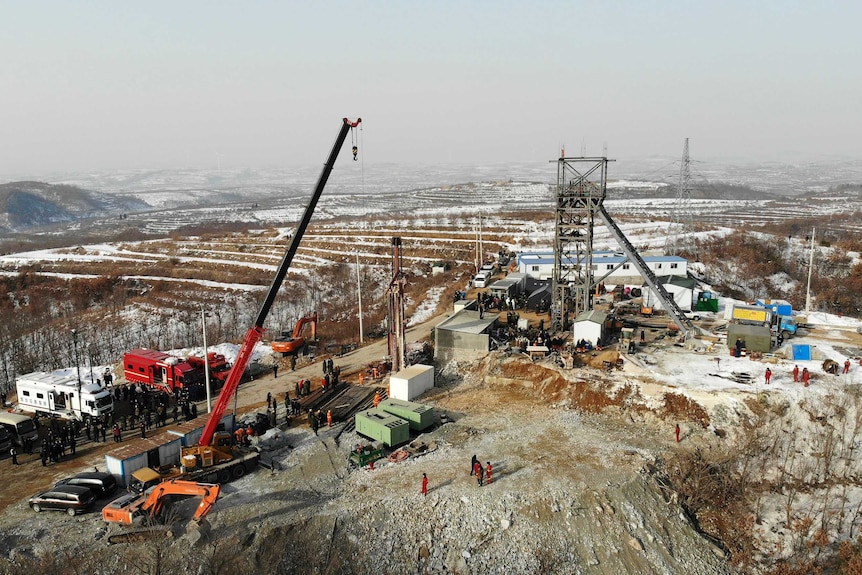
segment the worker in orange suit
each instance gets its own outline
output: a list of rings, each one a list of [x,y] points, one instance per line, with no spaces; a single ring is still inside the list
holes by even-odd
[[[327,419],[328,427],[331,427],[333,418],[331,410],[328,410],[327,413]]]
[[[483,484],[483,479],[484,471],[480,463],[479,464],[478,460],[474,466],[474,474],[477,478],[478,484],[481,487]]]
[[[493,482],[492,471],[492,465],[489,460],[486,463],[486,471],[487,483],[490,484]]]
[[[843,372],[844,374],[848,374],[850,370],[851,363],[849,359],[846,359],[844,363],[844,367]]]
[[[798,365],[795,365],[795,366],[792,372],[793,374],[793,379],[794,383],[799,381],[799,370],[800,372]]]
[[[426,473],[423,473],[422,479],[421,494],[424,496],[428,495],[427,494],[428,488],[428,479]]]
[[[807,367],[806,366],[803,370],[801,377],[804,387],[808,387],[809,386],[810,374]]]
[[[381,401],[381,397],[379,392],[378,390],[375,394],[374,398],[373,403],[375,409],[378,408],[379,404]]]

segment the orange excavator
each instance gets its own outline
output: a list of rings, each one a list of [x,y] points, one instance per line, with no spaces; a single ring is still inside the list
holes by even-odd
[[[118,498],[103,508],[102,515],[105,522],[132,525],[139,516],[144,520],[152,520],[158,517],[166,501],[173,496],[201,496],[201,501],[192,519],[194,523],[199,523],[212,509],[220,493],[220,486],[216,484],[209,484],[178,480],[171,480],[160,483],[147,492],[139,495],[134,494],[124,495]]]
[[[282,353],[283,356],[293,355],[301,352],[307,345],[307,340],[301,336],[304,327],[307,323],[311,325],[311,341],[316,340],[317,312],[314,312],[303,317],[298,320],[292,333],[282,332],[281,336],[273,340],[271,346],[273,351]]]

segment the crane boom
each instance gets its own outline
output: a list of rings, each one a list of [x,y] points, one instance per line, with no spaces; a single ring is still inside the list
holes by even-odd
[[[231,397],[238,387],[242,376],[252,356],[254,348],[262,338],[265,331],[263,324],[270,311],[276,296],[289,269],[290,265],[313,214],[349,130],[359,125],[361,117],[354,122],[344,118],[332,149],[319,177],[316,187],[281,262],[265,299],[261,306],[254,325],[247,333],[236,359],[223,387],[199,441],[199,446],[209,446],[221,418]]]

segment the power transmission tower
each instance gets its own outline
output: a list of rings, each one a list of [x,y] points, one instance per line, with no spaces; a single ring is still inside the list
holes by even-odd
[[[665,251],[667,255],[678,255],[681,250],[687,243],[685,239],[693,232],[691,200],[691,181],[689,147],[689,139],[686,138],[680,167],[680,171],[675,204],[670,214],[671,217],[665,244]]]

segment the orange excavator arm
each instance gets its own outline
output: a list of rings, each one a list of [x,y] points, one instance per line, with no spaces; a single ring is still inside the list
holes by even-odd
[[[201,521],[212,509],[220,493],[220,486],[216,484],[209,484],[178,480],[164,481],[153,488],[150,492],[133,498],[128,496],[124,496],[116,500],[103,509],[103,520],[110,522],[132,525],[135,516],[144,515],[152,519],[159,515],[168,497],[173,496],[201,496],[201,501],[193,518],[195,522]]]
[[[293,333],[292,338],[299,338],[305,325],[310,323],[312,331],[312,339],[316,339],[316,325],[318,317],[316,311],[299,319],[296,324]]]
[[[159,515],[167,497],[176,495],[185,496],[201,496],[202,500],[193,518],[195,521],[199,521],[209,513],[219,496],[220,488],[219,484],[208,484],[177,480],[172,480],[161,483],[155,487],[141,507],[141,512],[146,514],[151,518]]]

